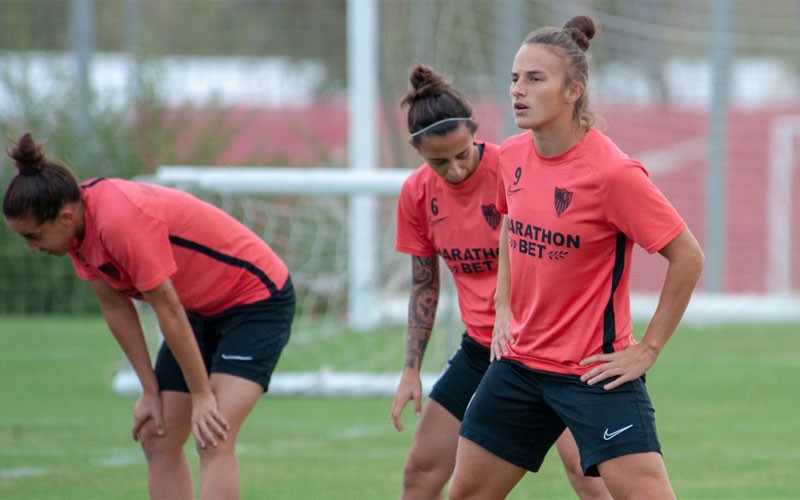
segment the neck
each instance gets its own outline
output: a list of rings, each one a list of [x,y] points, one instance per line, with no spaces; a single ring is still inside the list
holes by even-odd
[[[83,201],[79,201],[75,208],[76,217],[75,222],[75,235],[78,240],[81,241],[83,240],[85,231],[85,206]]]
[[[583,138],[586,134],[586,130],[571,124],[571,127],[543,129],[545,130],[532,130],[536,146],[537,152],[543,156],[556,156],[566,151]]]

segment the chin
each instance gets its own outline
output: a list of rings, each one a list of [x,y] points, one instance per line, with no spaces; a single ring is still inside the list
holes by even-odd
[[[525,118],[516,118],[515,120],[515,124],[518,128],[523,129],[530,129],[530,120],[529,120]]]

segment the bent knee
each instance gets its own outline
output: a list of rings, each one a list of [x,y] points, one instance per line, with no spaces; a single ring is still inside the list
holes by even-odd
[[[195,441],[195,448],[201,460],[210,461],[222,457],[229,457],[235,454],[235,442],[229,438],[228,440],[220,440],[216,446],[208,445],[201,447]]]
[[[166,432],[162,435],[158,434],[154,425],[149,424],[142,427],[139,434],[139,443],[146,456],[150,457],[156,454],[161,454],[171,452],[181,452],[187,436],[180,436],[175,433]]]

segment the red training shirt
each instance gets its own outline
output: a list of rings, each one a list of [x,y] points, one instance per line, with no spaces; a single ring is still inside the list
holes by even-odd
[[[460,314],[468,335],[482,345],[490,347],[495,314],[494,305],[494,294],[496,287],[499,236],[501,217],[495,206],[498,162],[498,146],[490,143],[482,143],[483,151],[480,162],[470,177],[458,185],[449,183],[425,164],[416,169],[403,184],[398,202],[396,250],[419,257],[441,256],[453,276],[457,291]]]
[[[148,184],[118,179],[95,179],[82,184],[82,197],[85,208],[85,230],[82,239],[75,239],[69,252],[78,276],[85,280],[101,279],[111,287],[141,300],[141,291],[150,291],[170,277],[184,308],[202,315],[212,315],[233,307],[266,299],[283,287],[288,277],[288,268],[264,241],[238,221],[220,209],[182,191]]]
[[[565,374],[581,375],[591,368],[578,366],[581,359],[594,354],[621,350],[633,342],[629,295],[632,246],[635,242],[651,253],[658,251],[686,228],[684,221],[649,178],[644,166],[623,153],[608,137],[593,128],[580,141],[562,154],[545,158],[537,153],[531,131],[508,138],[501,147],[497,208],[508,217],[507,223],[511,281],[511,332],[516,340],[507,357],[534,369]]]

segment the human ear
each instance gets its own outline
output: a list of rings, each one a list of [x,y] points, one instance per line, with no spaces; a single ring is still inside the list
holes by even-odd
[[[583,94],[585,89],[583,84],[579,83],[573,83],[568,86],[566,98],[567,97],[568,103],[573,104],[579,100]]]
[[[76,215],[75,211],[70,207],[63,207],[59,212],[56,218],[57,222],[66,226],[70,225],[75,221]]]

